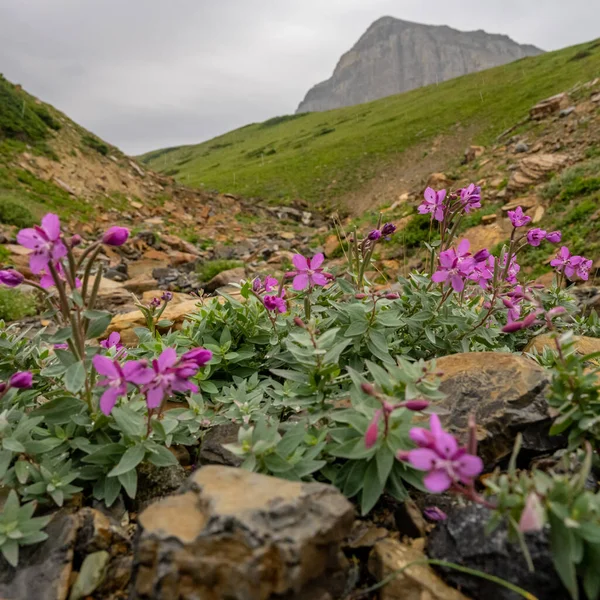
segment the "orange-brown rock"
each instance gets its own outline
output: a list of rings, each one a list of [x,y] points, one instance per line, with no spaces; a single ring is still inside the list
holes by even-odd
[[[457,590],[449,586],[426,564],[416,564],[400,573],[380,589],[379,596],[380,600],[467,600],[469,599]],[[369,557],[368,567],[371,574],[376,580],[380,581],[395,572],[413,562],[426,560],[424,553],[420,550],[402,543],[394,539],[387,538],[376,543]]]
[[[153,278],[150,273],[142,273],[124,282],[123,287],[130,292],[136,294],[140,294],[146,291],[155,289],[158,285],[158,281]]]
[[[573,340],[575,343],[575,351],[581,355],[588,355],[596,352],[600,352],[600,339],[586,336],[574,336]],[[535,351],[541,353],[546,349],[556,350],[554,338],[551,334],[542,334],[533,338],[529,343],[525,349],[525,352],[530,352]]]
[[[292,482],[233,468],[220,466],[205,466],[194,473],[183,487],[180,495],[168,497],[152,504],[139,515],[140,532],[136,542],[131,596],[133,600],[172,600],[266,600],[275,596],[291,600],[320,578],[328,582],[339,581],[336,577],[345,562],[340,552],[340,544],[350,531],[354,518],[354,508],[335,487],[317,483]]]
[[[538,183],[550,173],[559,171],[568,163],[568,156],[561,154],[543,154],[539,153],[522,159],[519,163],[519,168],[513,172],[509,180],[507,188],[508,191],[518,191],[526,189],[530,186]]]

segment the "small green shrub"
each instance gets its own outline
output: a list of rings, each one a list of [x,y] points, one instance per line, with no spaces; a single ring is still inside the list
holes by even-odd
[[[88,134],[82,135],[82,140],[83,144],[105,156],[109,153],[109,146],[97,138]]]
[[[431,233],[431,220],[429,215],[414,214],[406,226],[397,237],[397,241],[403,240],[402,241],[407,248],[414,248],[429,240],[430,236],[432,240],[435,238],[435,232]]]
[[[221,259],[205,262],[198,267],[197,272],[203,282],[207,282],[220,273],[224,271],[243,266],[243,262],[238,260],[219,260]]]
[[[11,225],[22,228],[31,227],[35,221],[34,217],[27,207],[23,205],[23,202],[13,196],[3,194],[0,190],[0,223]]]
[[[566,185],[560,194],[559,199],[562,201],[568,201],[576,197],[588,195],[596,191],[600,190],[600,178],[596,177],[592,178],[578,178]]]
[[[9,321],[16,321],[28,316],[36,315],[38,311],[36,299],[32,293],[26,293],[16,289],[0,287],[0,320]]]

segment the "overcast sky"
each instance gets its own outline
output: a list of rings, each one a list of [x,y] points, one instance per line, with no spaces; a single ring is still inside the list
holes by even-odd
[[[599,0],[353,0],[0,0],[0,72],[109,142],[132,154],[167,146],[199,142],[248,123],[294,112],[308,88],[330,76],[340,55],[347,51],[374,20],[384,15],[431,24],[445,24],[461,30],[483,29],[489,32],[507,34],[520,43],[530,43],[551,50],[600,37]]]

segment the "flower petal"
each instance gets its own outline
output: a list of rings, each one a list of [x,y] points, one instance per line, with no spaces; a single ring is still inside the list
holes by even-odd
[[[433,282],[439,283],[444,282],[447,280],[448,276],[448,271],[438,271],[433,274],[431,278]]]
[[[468,239],[464,239],[459,242],[457,249],[457,252],[458,256],[462,256],[468,253],[470,248],[470,243]]]
[[[168,368],[173,366],[177,359],[177,354],[174,348],[166,348],[157,359],[158,365],[161,372]]]
[[[456,469],[461,477],[470,480],[475,477],[477,477],[482,472],[484,467],[482,459],[476,455],[465,454],[456,461]]]
[[[295,267],[300,271],[305,271],[309,269],[309,267],[307,259],[303,256],[299,254],[295,254],[292,258],[292,261]]]
[[[427,187],[424,192],[424,197],[427,202],[430,203],[434,204],[436,200],[437,195],[435,191],[431,187]]]
[[[107,357],[97,354],[92,358],[93,365],[97,372],[102,375],[109,377],[111,379],[116,379],[120,377],[120,373],[114,363],[114,361]]]
[[[155,376],[154,371],[146,366],[145,364],[140,361],[127,361],[122,367],[123,375],[126,380],[137,385],[143,385],[149,383]]]
[[[109,415],[113,408],[118,398],[121,394],[121,388],[109,387],[102,395],[100,399],[100,409],[105,415]]]
[[[410,451],[408,455],[408,462],[416,469],[426,471],[433,469],[439,457],[436,452],[428,448],[419,448]]]
[[[310,278],[313,284],[316,285],[323,286],[327,284],[328,282],[327,278],[321,273],[314,273]]]
[[[297,275],[294,277],[292,286],[294,290],[299,291],[304,290],[309,284],[309,277],[306,273],[302,273]]]
[[[39,244],[43,242],[40,237],[36,230],[32,228],[27,228],[19,231],[17,235],[17,242],[26,248],[31,249],[35,249]]]
[[[35,252],[30,255],[29,265],[31,270],[33,274],[38,274],[47,267],[50,258],[47,254],[43,253],[39,253]]]
[[[41,223],[43,228],[47,234],[50,240],[55,241],[60,237],[60,221],[58,215],[51,213],[47,213],[42,219]]]
[[[444,470],[433,470],[424,477],[423,483],[428,490],[434,493],[440,493],[445,491],[452,485],[452,480],[448,473]]]
[[[164,395],[164,391],[161,386],[157,386],[146,390],[146,399],[147,405],[149,409],[153,409],[157,408],[161,405]]]
[[[311,270],[315,270],[319,268],[322,264],[324,260],[324,255],[323,253],[319,253],[314,256],[313,257],[310,262],[310,268]]]

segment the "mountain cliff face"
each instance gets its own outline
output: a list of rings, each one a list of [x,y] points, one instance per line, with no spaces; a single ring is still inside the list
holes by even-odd
[[[489,34],[481,30],[470,32],[462,32],[446,26],[432,26],[404,21],[391,17],[383,17],[372,24],[351,50],[341,57],[331,78],[312,87],[297,109],[297,113],[327,110],[362,103],[456,77],[507,63],[526,56],[533,56],[544,52],[532,45],[520,45],[504,35]]]

